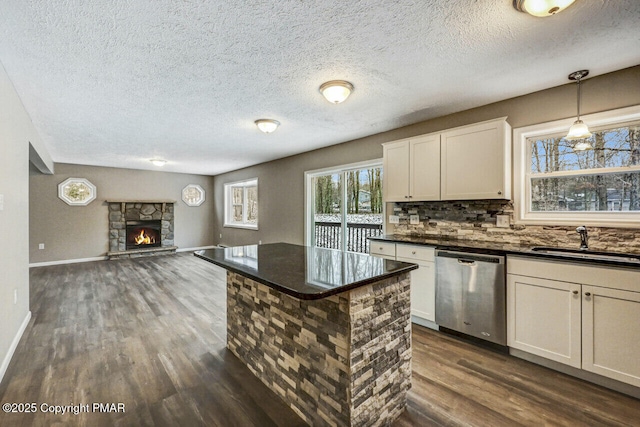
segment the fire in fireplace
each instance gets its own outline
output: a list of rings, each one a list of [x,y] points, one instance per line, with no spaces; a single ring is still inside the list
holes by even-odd
[[[161,247],[161,220],[144,220],[142,221],[126,221],[126,249],[137,249],[155,247]]]

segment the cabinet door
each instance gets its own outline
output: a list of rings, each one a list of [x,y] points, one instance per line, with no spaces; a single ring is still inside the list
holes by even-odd
[[[441,140],[441,196],[442,200],[502,199],[510,199],[511,182],[510,127],[505,120],[501,119],[451,130],[442,133]]]
[[[578,368],[581,366],[581,300],[580,296],[581,286],[577,284],[507,274],[507,324],[508,346]]]
[[[385,201],[394,202],[409,201],[409,180],[410,176],[409,167],[409,141],[405,140],[383,145],[383,196]]]
[[[416,270],[411,271],[411,315],[418,317],[435,323],[435,265],[434,261],[435,253],[435,248],[422,246],[398,244],[396,247],[397,260],[410,263],[417,263],[420,267]]]
[[[410,178],[409,182],[410,196],[410,201],[417,201],[440,200],[440,134],[433,134],[410,139]]]
[[[583,301],[583,359],[582,368],[586,370],[636,386],[640,388],[640,293],[584,285],[582,289]]]
[[[418,269],[411,272],[411,314],[413,315],[435,323],[435,263],[420,263]]]

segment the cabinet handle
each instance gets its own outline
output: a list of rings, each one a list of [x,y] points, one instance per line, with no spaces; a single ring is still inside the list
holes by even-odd
[[[585,295],[586,297],[590,297],[591,295],[591,293],[590,292],[586,292]]]
[[[410,197],[405,195],[404,198],[407,199]]]
[[[415,255],[416,253],[416,251],[412,251],[412,254]]]
[[[500,195],[502,194],[502,191],[498,191],[497,194]]]
[[[579,292],[580,291],[574,290],[573,293],[575,295],[577,295]]]

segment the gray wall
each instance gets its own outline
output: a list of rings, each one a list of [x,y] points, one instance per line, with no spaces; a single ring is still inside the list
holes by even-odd
[[[574,83],[557,87],[438,118],[353,141],[220,175],[215,177],[215,231],[216,243],[228,245],[238,245],[281,241],[300,244],[304,244],[304,172],[311,170],[383,157],[381,143],[505,116],[513,128],[576,116],[576,87]],[[582,113],[586,114],[640,104],[640,65],[616,72],[587,79],[582,84]],[[259,178],[259,231],[246,230],[223,227],[224,215],[224,183],[253,178]],[[568,74],[563,69],[553,71]]]
[[[0,212],[0,294],[0,380],[4,374],[8,365],[12,345],[16,345],[20,330],[29,316],[29,279],[28,266],[29,256],[28,239],[24,238],[28,235],[29,189],[29,151],[30,143],[45,165],[52,166],[49,157],[32,123],[2,65],[0,63],[0,194],[4,196],[3,208]],[[14,304],[14,295],[18,296]]]
[[[175,200],[175,245],[182,249],[213,245],[214,202],[213,177],[196,175],[88,166],[57,163],[54,175],[42,175],[32,168],[29,176],[30,190],[29,245],[30,263],[83,259],[104,256],[108,249],[108,208],[105,200],[149,200],[164,199]],[[70,206],[58,198],[57,185],[69,177],[86,178],[97,187],[97,198],[87,206]],[[200,207],[188,207],[181,199],[182,188],[189,184],[198,184],[207,192],[205,201]],[[37,249],[40,242],[45,244],[45,250]]]

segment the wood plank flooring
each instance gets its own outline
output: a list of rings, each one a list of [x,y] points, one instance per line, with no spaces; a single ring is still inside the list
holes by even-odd
[[[0,426],[303,426],[300,419],[226,350],[225,271],[187,253],[174,255],[33,268],[30,273],[32,319],[18,347],[0,388],[0,403],[37,403],[38,412],[26,414],[0,413]],[[509,356],[484,349],[450,336],[413,325],[413,386],[409,394],[408,408],[394,426],[640,426],[640,401]],[[124,403],[126,412],[91,412],[56,414],[41,412],[41,405],[91,405],[95,403]]]

